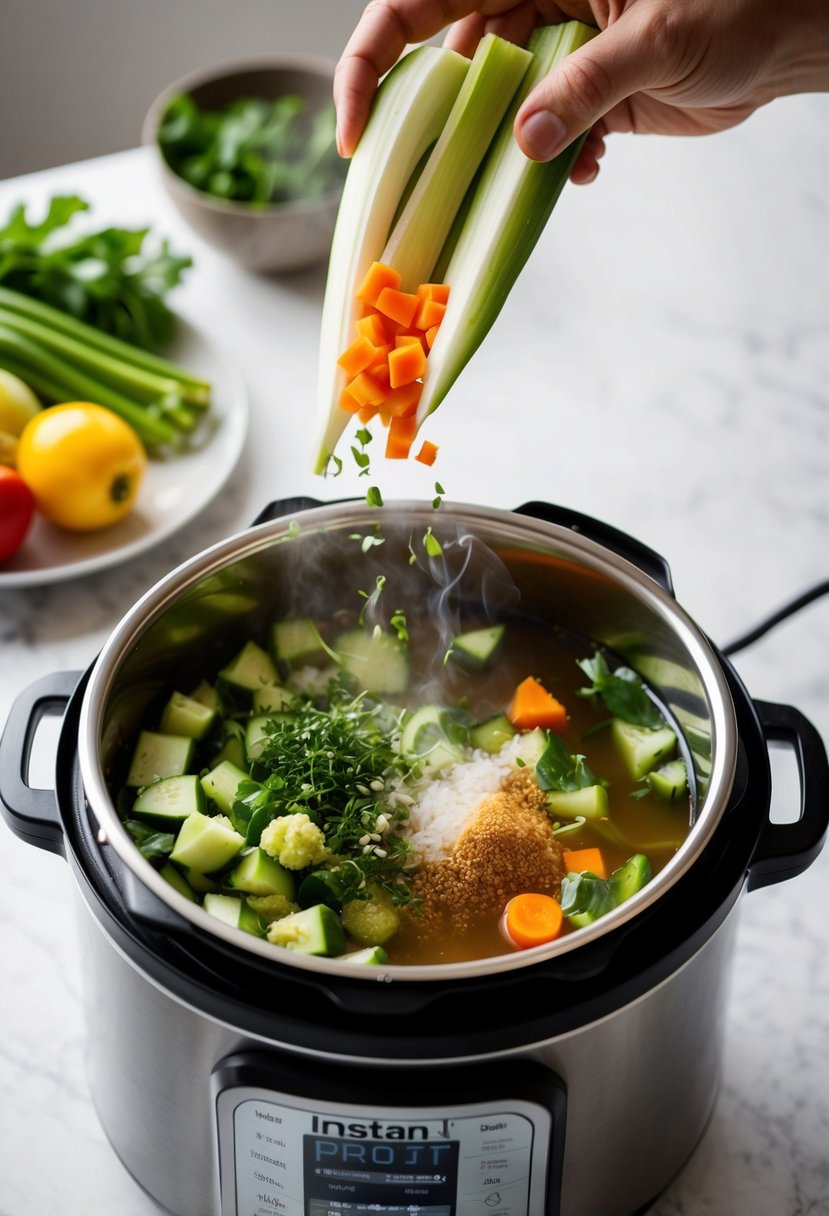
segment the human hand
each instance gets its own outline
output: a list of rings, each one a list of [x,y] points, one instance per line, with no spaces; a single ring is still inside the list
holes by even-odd
[[[829,90],[829,7],[824,0],[792,0],[785,6],[765,0],[549,0],[370,0],[337,66],[334,89],[338,120],[338,142],[342,155],[351,155],[362,132],[379,79],[393,65],[407,44],[427,40],[449,24],[445,44],[469,56],[484,33],[493,32],[523,45],[534,27],[574,18],[599,26],[600,34],[570,55],[527,96],[515,119],[515,134],[519,145],[530,159],[548,161],[585,130],[590,132],[570,176],[580,184],[595,179],[608,132],[702,135],[735,126],[772,98],[792,93]]]

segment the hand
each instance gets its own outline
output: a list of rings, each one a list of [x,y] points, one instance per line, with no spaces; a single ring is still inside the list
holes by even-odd
[[[523,45],[536,24],[552,24],[574,18],[599,26],[600,34],[571,55],[529,94],[515,118],[515,135],[521,149],[533,160],[548,161],[585,130],[590,132],[570,177],[577,182],[589,182],[597,175],[608,132],[703,135],[736,125],[773,98],[791,93],[829,90],[829,7],[824,0],[789,0],[784,6],[771,0],[559,0],[371,0],[337,65],[334,90],[338,119],[338,142],[342,155],[351,155],[362,132],[379,78],[393,65],[407,44],[431,38],[449,23],[445,44],[470,57],[482,35],[490,31]]]

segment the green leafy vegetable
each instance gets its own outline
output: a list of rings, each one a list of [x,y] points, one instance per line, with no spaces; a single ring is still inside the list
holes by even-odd
[[[329,105],[310,116],[306,102],[300,96],[286,95],[274,101],[248,97],[235,100],[221,110],[202,109],[190,95],[181,94],[171,99],[158,133],[158,144],[170,168],[195,188],[224,200],[262,206],[300,200],[319,200],[337,187],[346,170],[336,150],[334,109]]]
[[[127,819],[124,825],[144,857],[151,860],[168,856],[174,847],[175,839],[174,834],[161,832],[139,820]]]
[[[592,657],[577,661],[578,665],[591,681],[591,686],[579,690],[577,695],[593,700],[600,699],[613,716],[631,724],[655,730],[665,725],[665,720],[655,704],[648,695],[638,674],[628,667],[618,667],[612,673],[603,654],[598,653]]]
[[[166,293],[180,282],[183,271],[192,264],[190,257],[174,255],[165,239],[148,248],[149,230],[112,227],[84,233],[68,226],[75,215],[89,210],[87,201],[75,195],[52,197],[45,217],[38,223],[29,221],[24,203],[15,207],[0,232],[0,285],[46,303],[106,333],[151,351],[167,345],[174,334],[174,317],[163,300]]]
[[[618,907],[643,887],[651,877],[651,865],[645,854],[635,854],[625,864],[614,871],[608,879],[603,879],[589,872],[566,874],[561,883],[561,910],[576,927],[582,927],[591,923]]]
[[[547,743],[536,765],[535,772],[537,783],[541,789],[568,792],[598,784],[597,779],[585,763],[585,757],[581,755],[572,755],[558,736],[547,731]]]

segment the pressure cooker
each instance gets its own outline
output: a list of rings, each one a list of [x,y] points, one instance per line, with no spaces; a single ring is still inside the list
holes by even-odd
[[[88,1030],[88,1077],[104,1132],[128,1170],[162,1207],[177,1216],[621,1216],[644,1211],[680,1170],[702,1136],[716,1099],[739,905],[745,892],[794,877],[818,856],[829,821],[829,767],[815,728],[793,707],[751,699],[731,665],[676,602],[666,561],[610,525],[549,504],[529,503],[512,512],[471,505],[317,503],[303,498],[270,505],[253,527],[207,549],[158,583],[121,619],[88,672],[49,675],[17,697],[0,741],[0,797],[6,822],[21,839],[65,857],[74,875]],[[162,689],[188,685],[207,650],[229,653],[257,622],[291,610],[298,595],[333,612],[345,587],[354,588],[355,537],[379,525],[386,536],[464,534],[507,571],[523,614],[576,631],[611,649],[642,675],[679,726],[694,778],[693,826],[674,858],[638,895],[594,924],[539,948],[468,963],[354,968],[337,961],[282,951],[213,919],[163,881],[125,833],[106,780],[113,758]],[[792,822],[772,822],[769,747],[775,743],[793,751],[799,772],[799,816]],[[44,714],[62,712],[52,790],[33,789],[26,779],[34,734]]]

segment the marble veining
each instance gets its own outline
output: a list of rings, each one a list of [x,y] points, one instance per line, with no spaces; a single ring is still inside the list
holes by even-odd
[[[627,530],[669,557],[680,602],[718,644],[725,643],[829,572],[829,314],[829,247],[823,146],[829,102],[824,98],[790,98],[762,111],[742,127],[707,141],[613,139],[596,185],[568,189],[495,329],[427,431],[442,451],[435,469],[374,465],[385,498],[431,497],[436,477],[455,500],[509,507],[535,497],[563,503]],[[92,201],[98,219],[149,223],[194,255],[196,266],[176,303],[242,367],[251,397],[251,437],[230,485],[202,514],[163,544],[112,570],[54,586],[0,591],[0,722],[20,690],[45,673],[87,668],[117,621],[150,586],[200,549],[248,525],[269,499],[302,493],[324,499],[364,493],[367,483],[349,468],[337,482],[322,482],[308,472],[323,271],[270,279],[249,275],[201,245],[167,204],[148,156],[137,150],[0,184],[0,214],[20,199],[38,207],[54,192],[76,190]],[[804,875],[742,899],[719,1099],[710,1126],[686,1168],[654,1205],[652,1216],[829,1216],[829,852]],[[27,847],[0,826],[0,1095],[0,1216],[49,1212],[149,1216],[158,1209],[121,1167],[94,1115],[84,1075],[85,1016],[74,925],[74,882],[64,860]],[[753,696],[798,705],[829,738],[829,598],[812,606],[734,660]],[[791,774],[776,781],[775,801],[789,810],[799,797]]]

